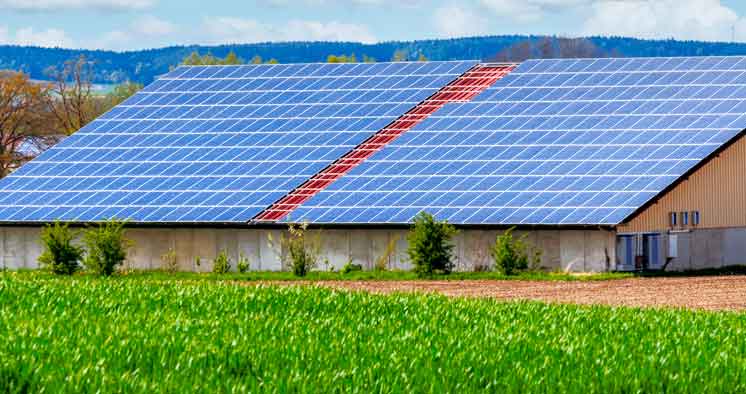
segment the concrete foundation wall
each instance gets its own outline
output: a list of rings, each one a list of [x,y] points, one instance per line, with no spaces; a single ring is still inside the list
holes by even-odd
[[[672,258],[667,268],[670,271],[678,271],[695,270],[709,268],[718,268],[736,265],[746,265],[746,228],[722,228],[720,229],[697,229],[686,232],[678,232],[666,235],[670,237],[675,234],[677,241],[677,258]]]
[[[214,257],[224,249],[233,262],[233,269],[240,254],[248,259],[252,270],[276,271],[283,269],[281,259],[283,252],[278,244],[282,230],[250,229],[171,229],[133,228],[128,230],[127,235],[135,244],[128,257],[127,268],[140,269],[157,269],[163,266],[163,256],[171,249],[176,252],[176,259],[181,271],[211,271]],[[406,253],[407,243],[406,238],[407,230],[388,230],[347,229],[343,230],[324,230],[317,234],[322,248],[317,269],[328,270],[333,266],[336,271],[349,262],[362,265],[366,269],[373,269],[377,261],[381,261],[389,269],[412,269]],[[583,272],[596,272],[613,270],[615,260],[615,232],[594,229],[590,230],[542,230],[528,231],[527,241],[542,251],[540,265],[543,269]],[[13,269],[38,267],[37,259],[43,250],[38,240],[40,228],[0,227],[0,267]],[[472,230],[460,230],[454,241],[454,249],[456,270],[467,271],[478,269],[489,269],[493,266],[489,250],[500,230]],[[516,231],[516,237],[527,232]],[[195,264],[199,258],[200,265]]]

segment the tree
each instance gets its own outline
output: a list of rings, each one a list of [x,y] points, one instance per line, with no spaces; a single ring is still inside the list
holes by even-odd
[[[533,58],[579,58],[602,57],[608,56],[606,52],[597,46],[591,41],[585,38],[569,38],[543,37],[539,39],[531,39],[520,41],[502,50],[488,60],[500,62],[518,62]]]
[[[204,55],[200,55],[197,51],[193,52],[182,61],[182,65],[194,66],[213,65],[237,65],[244,64],[244,61],[236,55],[235,51],[230,51],[225,58],[220,58],[213,55],[209,52]],[[261,57],[256,56],[252,59],[252,63],[258,59],[261,63]]]
[[[244,63],[243,60],[238,57],[234,51],[230,51],[227,56],[223,59],[223,64],[226,65],[239,65]]]
[[[112,92],[107,95],[109,107],[113,107],[120,104],[143,88],[143,85],[138,83],[127,82],[118,85],[114,88]]]
[[[408,52],[407,50],[403,49],[399,49],[394,52],[394,53],[392,57],[392,61],[396,62],[400,62],[407,61],[409,57]]]
[[[495,242],[491,248],[491,254],[494,260],[496,269],[501,273],[505,275],[513,275],[516,271],[528,268],[529,259],[528,250],[528,245],[526,241],[527,234],[517,238],[513,238],[513,232],[515,228],[511,227],[502,234],[497,236]]]
[[[60,275],[71,275],[78,271],[80,267],[79,262],[84,254],[84,249],[73,244],[77,234],[77,232],[70,230],[67,224],[63,224],[56,222],[53,224],[47,224],[42,230],[40,238],[44,249],[43,253],[39,256],[38,260],[41,265],[47,267],[54,273]]]
[[[49,95],[50,88],[48,84],[35,83],[30,80],[29,76],[23,73],[10,71],[0,71],[0,177],[6,176],[13,170],[33,157],[35,153],[44,149],[57,141],[56,134],[53,129],[48,126],[50,120],[46,108],[47,99]]]
[[[554,43],[551,37],[544,37],[539,41],[538,45],[538,50],[540,58],[552,58],[556,57],[555,53]]]
[[[346,61],[346,56],[342,55],[343,56],[332,55],[328,55],[327,58],[327,63],[345,63]],[[344,57],[344,59],[341,58]]]
[[[418,214],[414,219],[414,223],[407,237],[408,243],[407,253],[417,275],[421,277],[426,277],[431,275],[435,272],[450,273],[454,266],[451,260],[453,246],[451,239],[457,232],[454,226],[445,221],[438,221],[431,215],[423,211]]]
[[[86,255],[84,261],[85,266],[92,271],[102,276],[111,276],[119,265],[123,264],[127,256],[127,250],[135,245],[133,242],[125,237],[126,229],[126,223],[113,218],[105,222],[100,223],[97,227],[87,228],[83,234],[83,242],[86,247]]]
[[[93,91],[92,82],[94,74],[93,63],[89,61],[83,55],[76,59],[66,61],[61,68],[53,67],[48,68],[46,73],[53,80],[50,91],[52,93],[46,96],[49,111],[53,116],[56,122],[56,128],[61,134],[70,135],[84,126],[105,112],[110,108],[104,100],[100,100]]]
[[[329,55],[327,58],[327,63],[357,63],[358,61],[355,54],[354,53],[349,56],[345,55]]]
[[[564,38],[558,40],[559,48],[559,57],[566,58],[586,58],[603,57],[607,55],[587,38]]]
[[[253,64],[262,64],[262,57],[258,55],[256,55],[251,59],[250,63]]]
[[[202,65],[202,58],[197,51],[193,51],[190,55],[183,59],[181,64],[184,65],[190,66],[191,65]]]

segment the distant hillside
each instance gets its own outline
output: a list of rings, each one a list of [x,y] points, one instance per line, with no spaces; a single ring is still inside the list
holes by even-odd
[[[32,78],[43,79],[46,68],[83,54],[96,62],[96,83],[116,83],[128,80],[147,84],[157,76],[168,71],[170,66],[177,64],[193,51],[206,52],[222,57],[232,50],[246,60],[258,55],[265,59],[275,58],[282,63],[313,62],[325,61],[329,54],[355,54],[359,60],[365,55],[380,61],[390,60],[396,51],[404,51],[413,59],[421,54],[432,60],[487,59],[498,59],[497,55],[514,45],[526,41],[537,42],[544,37],[511,35],[403,42],[387,42],[375,44],[365,44],[349,42],[302,42],[249,44],[214,46],[180,46],[155,49],[123,52],[80,50],[18,46],[0,46],[0,69],[20,69],[31,74]],[[746,44],[710,42],[663,40],[645,40],[617,37],[589,37],[588,39],[607,56],[682,56],[705,55],[746,55]]]

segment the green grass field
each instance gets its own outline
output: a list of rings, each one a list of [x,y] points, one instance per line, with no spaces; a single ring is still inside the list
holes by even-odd
[[[0,273],[0,392],[133,392],[137,393],[232,392],[573,392],[736,392],[746,390],[746,315],[672,310],[643,310],[619,308],[562,306],[526,302],[508,303],[478,299],[453,299],[430,295],[373,295],[312,288],[239,286],[226,282],[149,280],[146,276],[107,279],[59,279],[44,275]]]

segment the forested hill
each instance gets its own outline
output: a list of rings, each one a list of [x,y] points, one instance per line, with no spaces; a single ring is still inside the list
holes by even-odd
[[[157,76],[166,72],[192,52],[210,53],[221,58],[233,50],[241,58],[248,60],[258,56],[264,59],[277,59],[280,63],[313,62],[326,61],[328,55],[354,55],[360,60],[364,56],[381,61],[391,60],[395,53],[413,59],[423,56],[431,60],[481,59],[486,60],[521,60],[524,47],[530,47],[528,57],[534,57],[540,42],[548,40],[544,36],[496,36],[367,44],[348,42],[301,42],[246,44],[215,46],[180,46],[146,50],[122,52],[15,46],[0,46],[0,69],[24,70],[36,79],[45,79],[44,70],[82,54],[95,62],[95,83],[117,83],[129,80],[134,82],[149,83]],[[591,52],[598,56],[683,56],[706,55],[746,55],[746,44],[666,40],[645,40],[616,37],[590,37],[584,40],[596,48]]]

